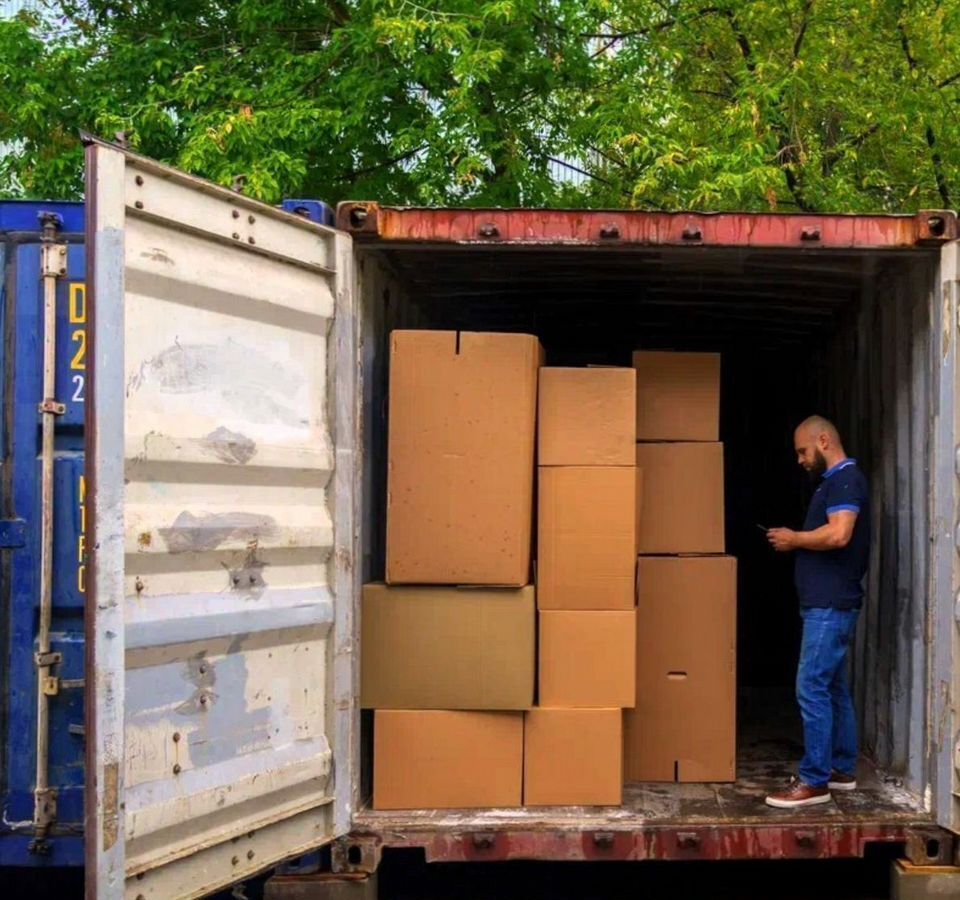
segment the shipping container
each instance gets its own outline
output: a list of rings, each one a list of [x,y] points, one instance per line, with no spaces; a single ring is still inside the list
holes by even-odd
[[[80,524],[85,540],[87,887],[99,897],[197,897],[327,843],[340,873],[371,873],[390,847],[420,848],[428,861],[717,859],[859,857],[874,843],[897,844],[913,862],[953,862],[960,817],[957,626],[960,413],[957,354],[959,300],[957,218],[945,210],[906,216],[858,216],[389,208],[366,202],[340,204],[335,227],[316,224],[92,139],[87,149],[85,390],[87,471]],[[721,440],[726,443],[727,551],[738,558],[738,781],[732,785],[630,784],[623,807],[381,812],[370,809],[372,724],[358,708],[360,586],[385,571],[387,340],[395,327],[528,332],[540,337],[551,364],[629,364],[634,348],[708,350],[722,354]],[[817,809],[784,813],[761,803],[800,756],[792,688],[799,629],[789,561],[772,556],[755,524],[798,523],[803,494],[792,454],[792,428],[815,409],[833,416],[872,483],[875,543],[852,669],[864,751],[860,790]],[[37,674],[60,680],[49,699],[53,750],[75,722],[63,717],[67,659],[33,658],[41,604],[28,595],[29,623],[20,626],[27,662],[15,685],[37,708]],[[67,382],[44,399],[33,349],[34,385],[22,411],[34,467],[40,469],[42,399],[67,403]],[[32,825],[34,783],[25,774],[20,821]],[[54,478],[53,517],[76,497]],[[38,341],[41,285],[34,273],[32,340]],[[60,803],[46,831],[57,853]],[[27,536],[37,526],[23,520],[3,533]],[[19,739],[33,747],[36,730],[28,717]],[[53,618],[71,621],[54,590]],[[6,574],[20,547],[3,554]],[[4,360],[8,395],[14,367]]]
[[[79,204],[2,201],[0,205],[0,396],[3,400],[0,427],[0,652],[2,687],[0,757],[2,820],[0,827],[0,865],[81,865],[83,858],[84,709],[85,491],[83,463],[87,349],[83,205]],[[57,247],[57,271],[50,281],[56,313],[53,366],[54,395],[64,408],[56,417],[49,463],[53,496],[49,572],[48,652],[58,654],[55,681],[47,687],[52,692],[40,700],[36,660],[43,577],[43,442],[38,409],[44,398],[44,280],[40,272],[45,242]],[[40,797],[50,814],[35,821],[35,788],[45,780],[56,789],[55,800],[48,792]],[[38,706],[41,702],[48,706],[47,726],[38,728]]]

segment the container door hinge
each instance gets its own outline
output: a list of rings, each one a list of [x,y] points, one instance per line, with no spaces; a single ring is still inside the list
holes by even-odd
[[[42,414],[64,415],[66,411],[66,405],[51,398],[46,398],[38,406],[38,411]]]
[[[35,665],[39,668],[48,667],[62,662],[62,653],[53,651],[43,653],[37,651],[34,655]]]
[[[7,519],[5,520],[0,520],[0,549],[11,549],[25,546],[26,522],[21,519]]]
[[[41,272],[42,276],[63,277],[67,275],[67,244],[44,243],[41,250]]]
[[[35,825],[39,828],[44,828],[48,827],[55,822],[57,814],[57,788],[45,788],[47,789],[35,791]]]

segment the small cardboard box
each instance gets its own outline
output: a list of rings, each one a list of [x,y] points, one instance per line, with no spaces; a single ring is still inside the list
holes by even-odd
[[[719,436],[720,353],[686,353],[655,351],[635,351],[632,363],[637,372],[637,440],[642,441],[717,441]]]
[[[540,466],[632,466],[636,439],[636,373],[634,369],[612,367],[566,368],[545,367],[540,370],[539,397],[538,461]]]
[[[700,554],[721,553],[725,552],[723,444],[719,443],[670,443],[638,444],[636,452],[637,467],[643,472],[643,498],[639,518],[638,550],[640,554]]]
[[[644,557],[639,560],[638,577],[636,707],[625,712],[625,768],[628,781],[726,782],[736,780],[736,560],[731,557],[711,557]]]
[[[526,712],[524,763],[524,804],[530,806],[555,805],[619,805],[622,801],[623,767],[622,714],[621,709],[571,709],[537,708]]]
[[[635,605],[635,572],[637,548],[637,522],[641,480],[635,466],[625,467],[541,467],[539,471],[537,584],[539,609],[632,609]]]
[[[368,708],[431,709],[523,709],[532,705],[534,697],[536,626],[535,593],[532,586],[520,589],[415,587],[368,584],[363,588],[361,616],[361,707]]]
[[[378,810],[492,807],[518,807],[522,800],[524,714],[520,712],[471,712],[432,710],[379,710],[374,714],[373,808]]]
[[[538,371],[543,353],[536,337],[519,334],[494,334],[442,331],[394,331],[391,336],[387,522],[387,582],[394,584],[492,584],[522,586],[530,581],[532,538],[534,458]]]
[[[561,610],[540,612],[539,685],[539,706],[578,708],[602,707],[615,708],[633,707],[635,700],[636,668],[636,624],[635,611],[576,611]]]

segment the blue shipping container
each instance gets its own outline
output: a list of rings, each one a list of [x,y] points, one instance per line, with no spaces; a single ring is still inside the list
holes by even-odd
[[[0,201],[0,264],[4,273],[0,291],[0,390],[4,402],[0,426],[2,505],[0,512],[0,587],[3,690],[1,729],[2,819],[0,823],[0,865],[82,865],[82,840],[84,765],[83,696],[84,660],[83,613],[85,566],[84,416],[86,351],[86,307],[83,204]],[[57,280],[57,398],[67,410],[56,419],[54,477],[54,565],[51,649],[62,654],[62,663],[51,670],[60,680],[57,694],[50,697],[49,784],[57,791],[57,813],[46,840],[36,841],[33,831],[36,742],[37,670],[34,660],[39,617],[41,516],[41,417],[37,407],[43,398],[43,298],[40,213],[56,213],[62,226],[56,240],[68,246],[67,276]]]

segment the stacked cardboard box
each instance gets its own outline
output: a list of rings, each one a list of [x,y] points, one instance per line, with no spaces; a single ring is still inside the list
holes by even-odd
[[[622,794],[622,709],[633,706],[635,694],[635,620],[638,484],[635,450],[636,375],[632,369],[598,368],[579,369],[543,368],[540,373],[538,458],[539,476],[537,599],[539,614],[539,706],[526,715],[524,801],[526,805],[619,805]]]
[[[366,585],[361,608],[361,706],[374,709],[374,808],[518,806],[522,803],[524,712],[534,701],[536,639],[535,600],[531,573],[537,386],[542,353],[538,340],[529,335],[414,331],[395,331],[391,339],[388,470],[386,585]]]
[[[639,525],[636,706],[625,715],[625,773],[629,781],[731,781],[735,779],[735,672],[736,560],[724,555],[723,445],[719,441],[720,358],[718,354],[638,352],[633,356],[637,377],[637,466],[643,470],[645,490]]]

